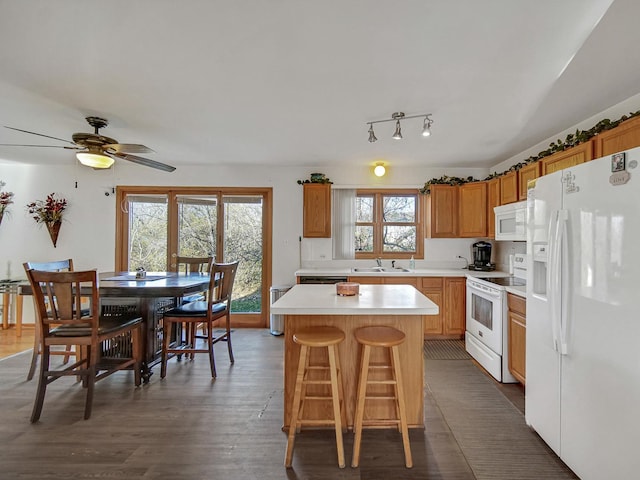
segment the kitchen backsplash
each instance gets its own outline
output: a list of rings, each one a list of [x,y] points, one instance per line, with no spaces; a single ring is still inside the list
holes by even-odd
[[[425,259],[415,259],[416,268],[466,268],[467,261],[472,262],[472,252],[471,245],[480,239],[467,238],[467,239],[424,239]],[[332,260],[332,239],[319,239],[303,238],[300,247],[300,268],[343,268],[361,265],[371,266],[375,261],[373,259],[359,260]],[[396,266],[409,268],[409,259],[396,260]],[[391,259],[385,259],[382,263],[390,265]],[[456,258],[459,256],[465,259]]]

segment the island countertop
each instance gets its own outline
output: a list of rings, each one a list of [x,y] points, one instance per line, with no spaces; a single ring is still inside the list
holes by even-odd
[[[332,284],[297,284],[271,305],[271,314],[298,315],[437,315],[440,309],[437,305],[411,285],[382,284],[378,285],[359,285],[359,295],[351,296],[339,296],[336,292],[336,286]]]

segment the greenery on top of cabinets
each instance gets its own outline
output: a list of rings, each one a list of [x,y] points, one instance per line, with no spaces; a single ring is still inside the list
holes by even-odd
[[[431,185],[435,184],[452,185],[450,186],[460,185],[466,183],[479,181],[471,176],[464,178],[444,175],[439,178],[434,178],[430,180],[425,183],[423,188],[420,189],[420,193],[425,194],[429,194]]]
[[[555,142],[549,143],[549,148],[516,164],[513,165],[502,173],[494,172],[487,176],[484,180],[490,180],[512,171],[517,171],[529,164],[558,152],[571,148],[586,142],[601,132],[615,128],[621,123],[629,119],[640,115],[640,110],[623,116],[617,120],[603,119],[591,128],[587,130],[581,130],[577,129],[575,133],[568,134],[564,140],[559,139]],[[478,181],[472,177],[463,178],[457,177],[450,177],[445,175],[439,179],[434,178],[426,182],[420,192],[424,194],[428,194],[430,190],[430,185],[435,184],[459,185],[465,183]]]
[[[309,179],[305,180],[299,180],[296,182],[300,185],[308,183],[327,184],[332,184],[333,182],[323,174],[321,173],[311,173]]]

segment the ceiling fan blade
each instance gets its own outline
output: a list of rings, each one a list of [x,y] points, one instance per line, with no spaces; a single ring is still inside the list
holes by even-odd
[[[166,164],[142,157],[137,156],[123,153],[118,153],[112,154],[108,152],[104,152],[108,155],[112,157],[130,161],[141,165],[169,172],[173,171],[177,168]]]
[[[78,150],[82,149],[81,147],[73,146],[47,145],[25,144],[0,144],[0,146],[8,146],[29,147],[36,147],[57,148],[70,149],[74,150]]]
[[[46,135],[33,132],[7,126],[5,126],[5,128],[10,129],[17,131],[19,131],[25,133],[36,135],[48,138],[57,140],[75,145],[74,143],[68,140]]]
[[[102,147],[106,149],[111,153],[154,153],[154,150],[150,149],[150,148],[140,144],[122,144],[119,143],[115,144],[107,144]]]

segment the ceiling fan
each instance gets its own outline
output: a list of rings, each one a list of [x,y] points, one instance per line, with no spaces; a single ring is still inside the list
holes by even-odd
[[[94,133],[74,133],[71,141],[55,137],[6,126],[5,128],[40,136],[64,142],[73,146],[50,145],[10,144],[0,144],[0,146],[18,146],[60,148],[77,150],[76,158],[84,165],[97,169],[103,169],[110,168],[113,164],[115,159],[120,159],[168,172],[174,171],[176,167],[132,154],[133,153],[148,153],[154,151],[144,145],[136,144],[120,144],[115,139],[98,134],[100,129],[105,127],[109,124],[105,118],[90,116],[85,118],[94,129]]]

